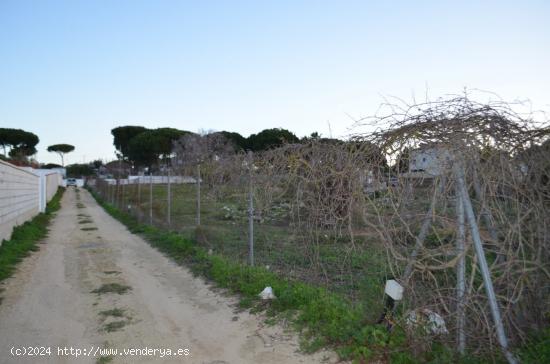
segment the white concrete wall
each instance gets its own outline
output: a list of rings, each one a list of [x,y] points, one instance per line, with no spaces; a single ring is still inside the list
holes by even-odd
[[[40,177],[30,172],[0,160],[0,245],[3,240],[9,240],[14,227],[21,224],[30,219],[39,213],[39,203]]]
[[[23,223],[32,218],[40,212],[44,212],[47,204],[53,197],[57,191],[63,180],[62,170],[36,169],[28,167],[17,167],[9,163],[0,160],[0,245],[3,240],[10,239],[14,227]]]
[[[28,167],[23,167],[21,168],[32,173],[40,177],[39,188],[39,194],[40,194],[38,203],[39,205],[39,212],[45,212],[46,204],[52,199],[56,192],[59,186],[63,186],[63,169],[35,169]]]
[[[63,176],[59,173],[52,173],[45,176],[46,182],[46,202],[49,202],[57,192],[58,188],[62,183],[63,179]]]

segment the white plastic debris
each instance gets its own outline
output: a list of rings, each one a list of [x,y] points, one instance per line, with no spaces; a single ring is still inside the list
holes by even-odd
[[[406,320],[407,325],[411,327],[419,326],[423,327],[426,333],[438,335],[449,334],[444,320],[440,315],[435,312],[428,309],[422,309],[420,310],[414,310],[408,313]]]
[[[394,280],[387,280],[385,286],[385,293],[393,299],[393,300],[398,301],[402,299],[403,295],[404,288],[396,281]]]
[[[273,292],[273,291],[272,287],[268,286],[269,287],[265,287],[264,289],[259,295],[261,299],[266,300],[275,299],[276,297]]]

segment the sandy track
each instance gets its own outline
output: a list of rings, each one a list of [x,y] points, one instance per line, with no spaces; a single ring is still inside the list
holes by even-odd
[[[0,363],[95,363],[99,356],[91,357],[58,356],[57,348],[110,349],[149,348],[189,349],[190,355],[174,356],[114,356],[113,363],[231,363],[320,363],[329,357],[332,363],[335,358],[333,354],[319,353],[312,355],[299,354],[296,337],[278,326],[268,327],[263,324],[261,318],[235,309],[236,300],[212,289],[200,279],[194,278],[186,269],[175,264],[103,211],[87,191],[80,189],[79,195],[70,187],[62,198],[62,208],[53,221],[49,237],[42,242],[40,251],[25,259],[14,276],[2,284],[4,300],[0,306]],[[12,346],[19,347],[39,346],[52,348],[51,356],[13,357],[10,353]],[[109,293],[99,294],[90,292],[110,282],[132,288],[124,294]],[[118,308],[119,317],[100,313]],[[78,223],[87,218],[89,223]],[[78,201],[84,205],[78,208]]]

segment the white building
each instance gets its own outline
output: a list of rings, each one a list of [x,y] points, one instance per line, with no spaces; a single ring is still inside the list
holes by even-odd
[[[448,150],[444,148],[435,146],[431,147],[426,146],[410,151],[409,156],[409,173],[418,172],[422,172],[429,175],[436,176],[441,174],[449,165],[451,159]]]

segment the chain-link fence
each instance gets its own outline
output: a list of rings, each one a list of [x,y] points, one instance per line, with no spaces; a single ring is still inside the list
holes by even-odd
[[[349,243],[340,217],[335,215],[331,222],[322,227],[319,234],[311,235],[314,222],[302,220],[305,215],[305,206],[296,205],[295,193],[303,193],[289,189],[289,181],[273,169],[281,167],[272,165],[269,172],[264,171],[265,165],[259,160],[271,157],[277,153],[273,151],[263,155],[234,155],[215,165],[205,162],[190,169],[164,168],[165,175],[138,176],[122,179],[97,179],[94,188],[107,201],[132,215],[141,222],[176,231],[193,240],[212,253],[219,254],[238,262],[262,266],[287,277],[326,287],[357,301],[368,302],[373,320],[382,311],[383,297],[383,287],[387,273],[386,257],[382,245],[372,249],[366,242],[376,240],[373,233],[367,233],[365,229],[357,227],[353,243]],[[353,221],[353,225],[364,225],[357,221]],[[329,200],[333,197],[318,197]]]

